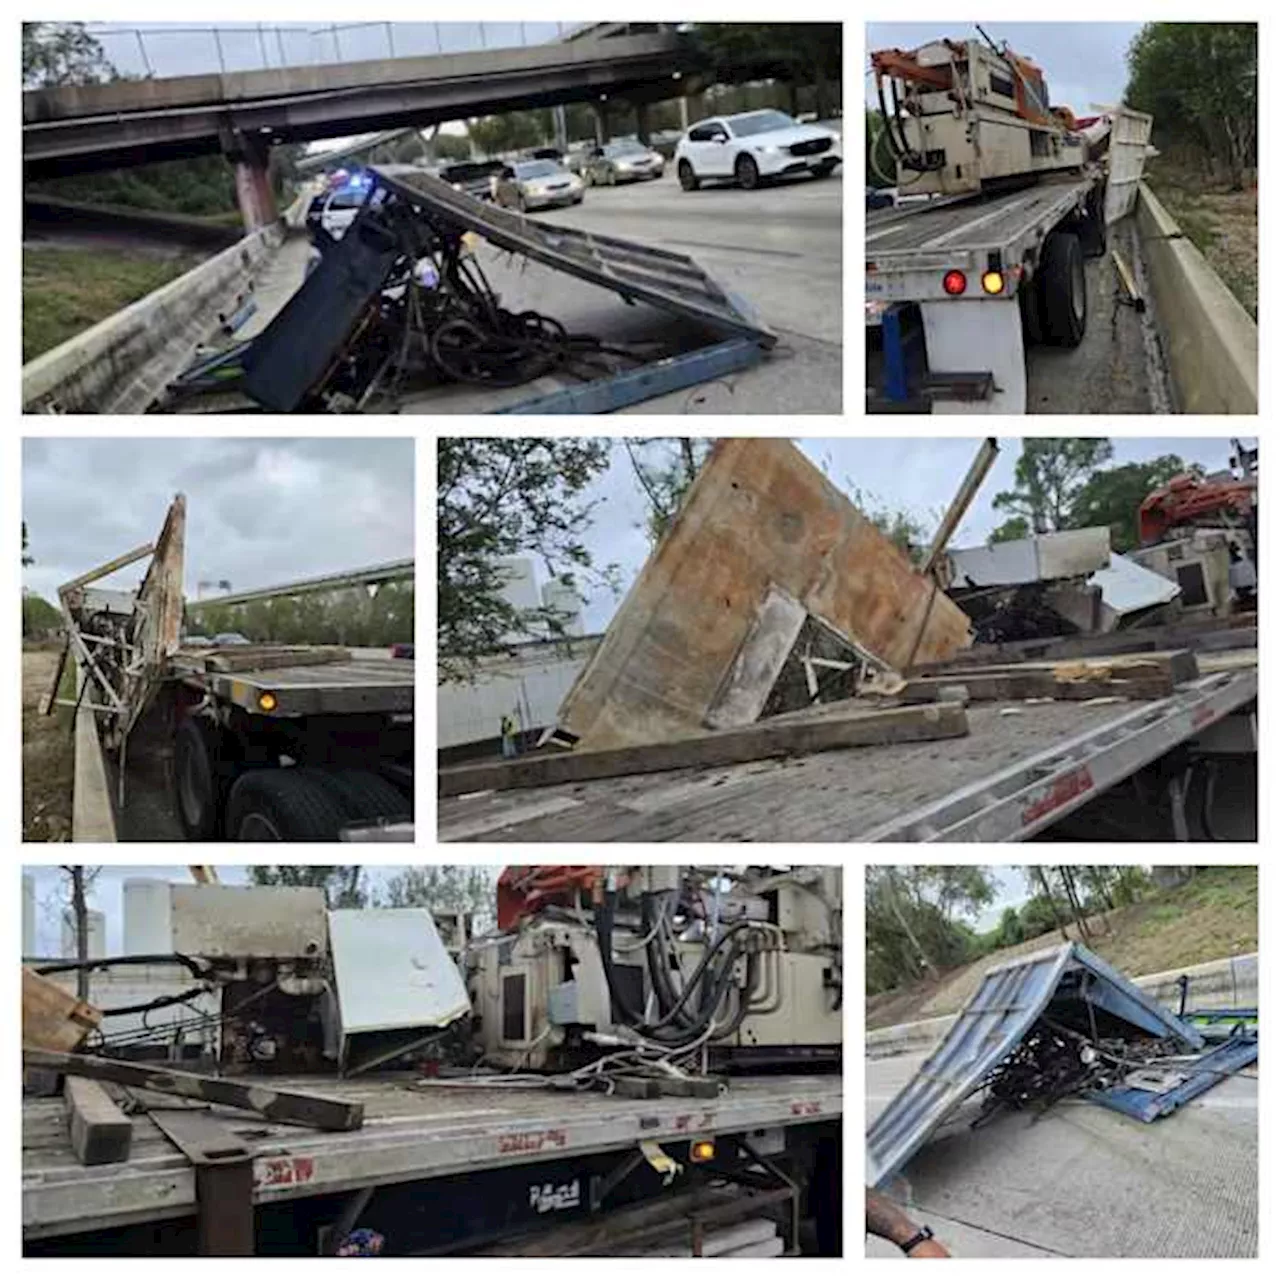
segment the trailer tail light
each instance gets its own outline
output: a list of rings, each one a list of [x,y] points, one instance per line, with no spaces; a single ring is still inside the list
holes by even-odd
[[[258,704],[261,711],[270,713],[278,706],[278,701],[275,695],[267,690],[258,695]]]
[[[714,1159],[715,1153],[715,1142],[710,1139],[702,1139],[690,1143],[689,1156],[690,1163],[706,1163]]]
[[[958,270],[950,270],[943,276],[942,286],[945,293],[950,296],[958,296],[964,293],[967,287],[967,279],[964,273]]]
[[[984,292],[990,295],[999,295],[1004,291],[1005,281],[1003,274],[996,270],[989,270],[982,275],[981,282]]]

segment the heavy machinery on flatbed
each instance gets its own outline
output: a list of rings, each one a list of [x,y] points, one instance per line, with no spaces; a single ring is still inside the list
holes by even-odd
[[[129,793],[130,747],[159,755],[172,788],[172,807],[187,839],[281,840],[412,839],[414,666],[412,660],[362,656],[340,646],[189,642],[183,640],[183,579],[186,503],[180,494],[170,507],[159,539],[77,577],[58,589],[66,640],[43,710],[65,703],[94,716],[95,737],[116,773],[115,806],[122,809]],[[93,584],[143,559],[149,563],[137,592],[105,590]],[[80,675],[74,700],[56,695],[69,659]]]
[[[1050,107],[1044,80],[1033,64],[1006,48],[943,40],[913,51],[883,50],[870,55],[880,94],[883,130],[896,158],[898,204],[867,214],[865,267],[869,366],[868,407],[872,411],[903,411],[1023,413],[1028,400],[1024,341],[1074,349],[1084,338],[1089,318],[1084,260],[1107,253],[1108,228],[1133,211],[1152,124],[1151,117],[1120,106],[1081,120],[1064,108]],[[1130,263],[1116,266],[1132,282]]]
[[[27,1255],[436,1253],[774,1256],[840,1252],[841,871],[832,867],[663,867],[509,867],[501,878],[497,931],[468,938],[464,924],[443,937],[426,909],[326,911],[320,890],[170,885],[166,910],[181,984],[214,991],[221,1012],[194,1018],[155,1001],[148,1026],[112,1033],[113,1016],[73,1000],[75,961],[24,969],[24,1062],[29,1090],[80,1080],[62,1096],[23,1097],[23,1235]],[[93,1027],[78,1053],[45,1048],[68,1028]],[[66,1017],[50,1018],[45,984],[63,983]],[[105,1089],[91,1113],[82,1085]]]

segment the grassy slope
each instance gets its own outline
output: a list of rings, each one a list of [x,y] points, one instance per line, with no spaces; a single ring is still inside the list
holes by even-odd
[[[23,362],[57,346],[193,267],[199,257],[160,258],[133,256],[121,251],[51,248],[23,253]]]
[[[38,703],[47,690],[57,661],[58,649],[24,649],[22,656],[23,677],[22,727],[23,751],[22,785],[23,795],[23,840],[28,841],[70,841],[74,760],[72,729],[73,714],[69,708],[60,708],[48,716],[40,715]],[[74,665],[67,663],[59,689],[60,697],[75,698]]]
[[[1128,976],[1139,977],[1258,950],[1257,867],[1231,866],[1202,869],[1186,886],[1151,893],[1139,903],[1090,920],[1093,937],[1085,940],[1087,946]],[[956,1012],[971,997],[988,967],[1062,942],[1057,931],[997,952],[971,964],[944,973],[939,983],[920,983],[909,989],[868,999],[866,1026],[874,1028]],[[1068,931],[1076,938],[1074,925]]]
[[[1191,174],[1164,157],[1156,157],[1147,164],[1144,175],[1159,199],[1178,223],[1183,232],[1204,255],[1218,275],[1256,321],[1258,314],[1258,202],[1256,186],[1243,192],[1231,192],[1224,187],[1207,184],[1203,177]]]

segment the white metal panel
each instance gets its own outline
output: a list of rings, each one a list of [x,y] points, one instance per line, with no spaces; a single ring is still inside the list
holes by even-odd
[[[440,749],[498,738],[502,715],[512,714],[523,730],[535,730],[554,725],[559,707],[576,680],[586,659],[587,650],[572,657],[550,657],[535,663],[514,663],[509,666],[477,674],[474,682],[460,682],[439,685],[437,695],[437,744]]]
[[[941,301],[925,301],[920,303],[930,372],[937,375],[990,372],[996,386],[992,398],[976,402],[935,398],[932,406],[936,414],[1023,414],[1026,409],[1026,377],[1020,308],[1016,298],[979,300],[949,298]]]
[[[1125,614],[1171,602],[1179,596],[1181,590],[1178,584],[1125,556],[1112,554],[1107,568],[1095,572],[1089,579],[1089,585],[1100,587],[1108,622],[1113,626]]]
[[[1136,202],[1138,186],[1142,176],[1152,125],[1152,116],[1125,108],[1116,108],[1110,113],[1112,122],[1105,210],[1108,227],[1132,211]]]
[[[1062,531],[1037,536],[1035,540],[1038,566],[1038,577],[1042,580],[1080,576],[1105,567],[1110,559],[1110,530],[1106,527],[1091,527],[1085,529]]]
[[[463,978],[440,938],[430,911],[418,908],[343,910],[329,912],[330,945],[343,1035],[408,1028],[444,1026],[471,1011]]]
[[[170,914],[174,950],[182,954],[210,958],[319,958],[325,951],[325,897],[319,888],[172,884]]]
[[[1106,567],[1110,554],[1110,531],[1103,526],[1088,529],[1058,532],[998,543],[985,547],[960,549],[950,552],[951,587],[1016,585],[1047,580],[1082,576]]]

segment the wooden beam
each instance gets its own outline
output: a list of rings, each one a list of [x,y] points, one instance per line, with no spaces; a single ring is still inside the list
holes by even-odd
[[[22,966],[22,1034],[24,1044],[43,1049],[65,1052],[77,1047],[88,1032],[97,1028],[102,1018],[101,1012],[87,1003],[81,1001],[49,978],[40,975],[30,968]]]
[[[83,1054],[61,1053],[41,1049],[23,1043],[23,1065],[175,1095],[252,1111],[274,1121],[299,1124],[325,1130],[346,1131],[362,1127],[363,1104],[312,1094],[284,1091],[262,1082],[242,1082]]]
[[[862,712],[855,714],[776,718],[741,728],[670,741],[587,752],[567,752],[532,754],[509,761],[462,766],[438,772],[438,794],[448,797],[481,791],[547,786],[560,783],[698,767],[719,767],[756,760],[871,745],[959,737],[969,732],[964,708],[952,704]]]
[[[1087,700],[1098,697],[1117,696],[1138,699],[1153,699],[1170,696],[1177,685],[1196,679],[1200,671],[1194,654],[1185,650],[1172,653],[1051,663],[1024,663],[1003,667],[974,667],[950,673],[910,679],[898,696],[908,703],[934,702],[943,689],[964,687],[971,701],[1012,701],[1030,698],[1050,698],[1058,700]]]
[[[122,1162],[129,1158],[133,1124],[98,1081],[68,1075],[64,1085],[64,1097],[72,1149],[80,1163],[87,1166]]]

